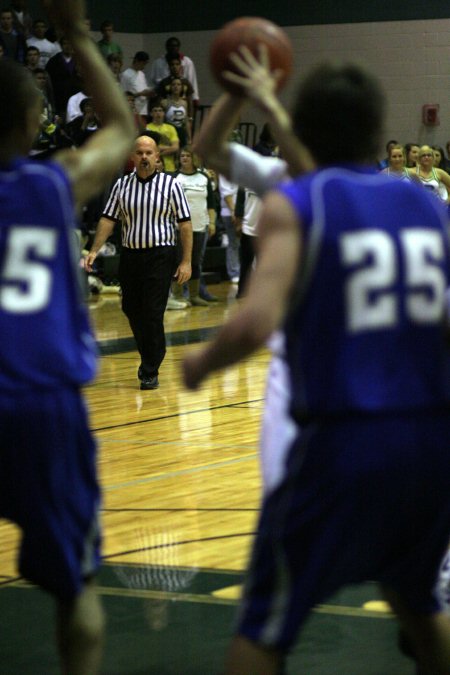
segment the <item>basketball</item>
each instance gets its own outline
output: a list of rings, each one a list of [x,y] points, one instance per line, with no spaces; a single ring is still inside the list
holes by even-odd
[[[258,45],[262,43],[266,45],[268,49],[270,65],[271,70],[281,70],[282,74],[278,82],[278,91],[285,84],[292,70],[293,64],[293,49],[289,38],[282,28],[270,21],[259,17],[241,17],[226,24],[220,29],[210,46],[210,68],[215,78],[221,86],[231,93],[238,95],[242,93],[239,85],[230,82],[223,78],[222,72],[226,70],[237,72],[235,66],[229,59],[230,53],[236,52],[241,45],[245,45],[257,58],[258,54]]]

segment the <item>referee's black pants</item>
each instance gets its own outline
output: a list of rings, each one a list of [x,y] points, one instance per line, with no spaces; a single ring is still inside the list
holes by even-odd
[[[141,356],[141,363],[143,374],[149,377],[157,375],[159,367],[164,358],[166,350],[164,327],[164,314],[168,298],[171,281],[175,270],[176,258],[176,246],[162,246],[144,249],[131,249],[123,247],[120,254],[119,277],[122,290],[122,309],[127,317]]]

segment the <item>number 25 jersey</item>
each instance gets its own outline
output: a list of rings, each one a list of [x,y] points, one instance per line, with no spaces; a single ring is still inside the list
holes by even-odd
[[[450,404],[450,353],[446,344],[445,327],[445,302],[447,289],[450,285],[450,259],[445,212],[420,186],[390,179],[358,167],[334,167],[309,174],[278,188],[290,201],[299,218],[302,235],[301,271],[291,310],[285,325],[287,356],[291,379],[292,411],[299,416],[335,414],[358,411],[410,410]]]

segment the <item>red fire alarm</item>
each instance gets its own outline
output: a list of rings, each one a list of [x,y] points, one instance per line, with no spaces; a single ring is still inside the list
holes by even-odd
[[[439,104],[424,104],[422,110],[422,120],[424,125],[429,126],[436,126],[440,124],[439,117],[439,108],[440,108]]]

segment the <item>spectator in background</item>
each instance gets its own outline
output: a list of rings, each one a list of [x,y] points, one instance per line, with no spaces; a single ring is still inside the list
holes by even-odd
[[[174,125],[177,131],[181,147],[191,143],[192,131],[191,119],[188,114],[188,104],[182,93],[182,84],[180,78],[173,78],[170,85],[169,95],[160,102],[165,111],[165,118],[167,122]]]
[[[156,89],[157,96],[162,99],[169,97],[171,85],[173,79],[176,78],[180,79],[182,86],[182,90],[181,95],[187,100],[188,114],[189,118],[193,118],[193,88],[189,80],[184,77],[182,71],[181,60],[179,56],[171,57],[168,63],[170,74],[159,83]]]
[[[108,66],[112,72],[115,79],[120,86],[121,80],[121,75],[123,64],[122,58],[120,55],[112,53],[107,56],[106,60]]]
[[[272,135],[269,124],[265,123],[259,136],[258,143],[254,146],[253,150],[259,154],[263,156],[276,156],[276,150],[277,146],[275,141]]]
[[[33,76],[37,87],[41,93],[43,102],[43,106],[42,113],[48,121],[54,123],[56,113],[52,89],[46,70],[42,68],[37,68],[33,70]],[[61,123],[59,119],[57,123]]]
[[[442,147],[438,146],[432,146],[432,148],[434,156],[434,166],[441,169],[445,171],[447,171],[444,151]]]
[[[221,201],[221,208],[220,212],[221,220],[224,226],[227,239],[226,246],[226,267],[229,278],[233,284],[238,284],[240,276],[239,241],[239,237],[236,228],[237,223],[235,213],[236,199],[239,186],[231,182],[221,174],[219,177],[219,189]]]
[[[136,109],[135,101],[135,97],[133,93],[126,91],[125,94],[127,100],[135,122],[136,131],[143,131],[146,126],[146,118],[138,113]],[[158,145],[159,143],[159,135],[158,137]]]
[[[160,135],[160,140],[158,146],[159,154],[164,164],[164,172],[174,173],[176,169],[176,157],[178,153],[180,145],[178,135],[175,127],[171,124],[165,122],[164,110],[160,102],[156,100],[151,104],[150,117],[151,115],[151,122],[147,124],[147,129]]]
[[[31,16],[27,9],[26,0],[12,0],[11,4],[11,8],[13,12],[13,25],[15,30],[23,35],[27,39],[31,34],[32,25],[33,21]]]
[[[81,90],[69,98],[66,111],[65,118],[65,123],[68,124],[74,120],[82,115],[82,111],[81,106],[82,101],[87,98],[87,94]]]
[[[2,45],[4,52],[4,56],[11,58],[23,64],[25,63],[26,43],[24,36],[14,28],[14,15],[11,9],[5,8],[0,11],[0,44]]]
[[[49,80],[46,71],[41,68],[36,68],[32,73],[37,88],[40,92],[42,97],[42,110],[39,129],[38,133],[34,141],[30,154],[30,156],[41,159],[48,157],[59,145],[58,141],[60,134],[58,123],[58,119],[55,115],[54,110],[54,104],[48,89]]]
[[[69,40],[63,36],[60,41],[62,51],[51,57],[46,66],[46,69],[50,77],[54,93],[57,114],[64,118],[66,111],[68,101],[71,96],[79,92],[82,88],[82,82],[76,68],[72,45]]]
[[[378,166],[379,170],[382,170],[388,167],[389,163],[389,153],[391,146],[398,145],[398,141],[392,139],[387,142],[386,147],[386,158],[380,161],[379,160]]]
[[[450,141],[447,141],[446,145],[446,149],[447,155],[445,158],[447,169],[446,167],[447,172],[449,172],[450,166]]]
[[[104,20],[101,25],[100,30],[102,34],[102,39],[97,42],[97,44],[102,54],[106,58],[112,54],[118,55],[123,62],[123,52],[121,46],[113,40],[113,35],[114,29],[113,22],[109,20]]]
[[[34,46],[30,46],[26,48],[25,59],[25,66],[33,73],[38,68],[40,68],[39,63],[40,57],[40,53],[38,49]]]
[[[189,303],[194,306],[208,306],[209,303],[200,296],[200,282],[205,245],[208,236],[214,234],[216,214],[214,206],[214,196],[211,181],[207,173],[199,168],[199,160],[194,154],[191,146],[186,146],[181,149],[180,155],[179,170],[176,174],[177,181],[181,184],[189,206],[193,231],[192,264],[192,276],[188,282],[189,296]],[[178,302],[183,301],[183,291],[180,285],[172,282],[172,294]],[[179,258],[181,259],[182,253],[181,240],[177,244]]]
[[[169,66],[169,62],[176,57],[180,59],[182,70],[182,76],[188,80],[191,84],[193,89],[193,101],[197,104],[199,100],[199,91],[195,66],[192,60],[187,56],[179,52],[181,44],[178,38],[172,37],[165,42],[166,54],[158,58],[153,62],[150,73],[150,79],[156,88],[162,80],[170,75]]]
[[[40,53],[39,67],[45,68],[50,58],[60,52],[61,52],[61,46],[56,42],[52,42],[45,37],[48,27],[44,20],[39,19],[33,22],[32,36],[27,39],[27,47],[36,47]]]
[[[427,190],[435,195],[442,201],[448,204],[448,193],[450,189],[450,175],[444,170],[435,167],[434,162],[434,153],[432,148],[427,145],[420,146],[418,163],[416,167],[408,168],[409,175],[419,180]]]
[[[148,53],[143,51],[137,51],[133,59],[132,65],[121,74],[120,82],[123,90],[133,93],[135,97],[135,103],[137,112],[141,115],[148,116],[148,98],[153,95],[153,91],[148,84],[144,69],[148,63],[149,59]]]
[[[414,143],[408,143],[404,146],[406,157],[406,168],[412,168],[418,165],[419,154],[420,148],[418,144]]]
[[[382,173],[401,180],[410,180],[411,178],[405,166],[406,157],[404,148],[399,144],[390,147],[388,161],[389,159],[388,167],[382,170]]]
[[[75,146],[78,147],[82,146],[100,127],[100,122],[95,111],[92,98],[86,97],[80,102],[80,112],[82,113],[66,125],[66,131]]]

